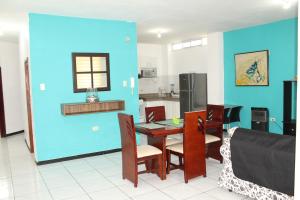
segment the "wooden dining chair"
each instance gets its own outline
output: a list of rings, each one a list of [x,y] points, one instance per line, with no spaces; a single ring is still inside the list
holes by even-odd
[[[146,123],[156,122],[158,121],[162,121],[166,120],[165,107],[163,106],[155,106],[153,107],[145,107]],[[166,140],[166,146],[167,146],[180,143],[182,142],[181,140],[173,137],[168,136]]]
[[[222,105],[216,105],[208,104],[207,107],[207,124],[212,123],[216,124],[216,126],[212,128],[207,128],[206,131],[206,158],[210,157],[220,161],[221,163],[223,162],[223,158],[220,153],[220,148],[223,142],[223,132],[224,112],[224,106]]]
[[[186,184],[190,179],[203,175],[206,178],[206,171],[205,148],[205,131],[206,115],[206,111],[199,111],[195,112],[188,112],[184,113],[184,122],[183,143],[173,145],[166,147],[167,151],[167,173],[169,173],[171,165],[175,166],[175,165],[171,163],[171,154],[183,157],[183,166],[176,166],[178,167],[184,170],[184,179]]]
[[[134,183],[134,187],[137,187],[138,181],[138,174],[148,172],[144,171],[138,172],[138,164],[145,164],[145,162],[151,161],[155,159],[157,162],[156,170],[161,179],[163,179],[163,166],[162,164],[163,160],[162,151],[154,146],[148,145],[143,145],[137,146],[136,143],[135,127],[134,126],[133,116],[121,113],[118,113],[119,124],[120,128],[121,139],[122,151],[122,175],[123,179],[127,179]]]

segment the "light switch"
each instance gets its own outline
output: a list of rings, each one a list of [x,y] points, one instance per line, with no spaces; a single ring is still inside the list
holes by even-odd
[[[123,87],[127,87],[128,83],[127,84],[127,80],[123,80]]]
[[[46,89],[45,83],[41,83],[40,85],[40,89],[41,91],[45,91]]]

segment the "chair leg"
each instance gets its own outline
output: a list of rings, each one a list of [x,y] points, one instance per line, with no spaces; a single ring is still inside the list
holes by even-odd
[[[163,180],[163,156],[161,155],[159,155],[157,159],[158,159],[158,165],[157,172],[161,180]]]
[[[205,147],[205,158],[208,158],[209,157],[208,154],[209,147],[207,146],[210,144],[206,144]]]
[[[149,173],[150,173],[150,164],[151,162],[147,160],[146,159],[145,164],[146,172]]]
[[[188,183],[188,179],[185,177],[184,177],[186,185]]]
[[[166,150],[167,164],[167,174],[171,173],[170,172],[170,166],[171,158],[170,151],[168,150]]]
[[[137,175],[138,177],[138,173],[135,174],[134,187],[137,187],[138,183],[138,179]]]
[[[124,167],[122,165],[122,179],[125,180],[125,176]]]
[[[179,156],[179,165],[182,166],[183,166],[182,156]]]

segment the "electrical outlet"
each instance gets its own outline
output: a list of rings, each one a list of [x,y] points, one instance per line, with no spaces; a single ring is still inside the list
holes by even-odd
[[[272,122],[276,122],[276,118],[275,117],[271,117],[270,120]]]
[[[99,126],[93,126],[92,129],[93,133],[94,132],[100,131],[98,130],[100,129]]]
[[[40,83],[40,91],[45,91],[46,90],[46,86],[45,83]]]

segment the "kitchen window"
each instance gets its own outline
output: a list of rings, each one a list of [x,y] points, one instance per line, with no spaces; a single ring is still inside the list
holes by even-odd
[[[75,93],[81,92],[85,92],[89,88],[95,88],[99,91],[110,91],[110,78],[109,53],[72,53],[73,71],[73,85]]]

